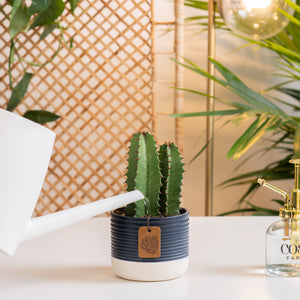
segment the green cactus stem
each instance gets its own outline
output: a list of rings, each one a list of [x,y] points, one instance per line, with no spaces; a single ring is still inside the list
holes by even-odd
[[[129,151],[128,156],[127,179],[126,177],[127,191],[131,191],[135,190],[135,178],[137,171],[138,150],[139,145],[140,133],[137,133],[132,136],[130,143]],[[130,216],[134,216],[136,204],[134,203],[130,203],[132,204],[128,204],[125,211],[126,215]]]
[[[162,182],[160,198],[160,210],[161,214],[170,216],[171,215],[180,215],[180,207],[181,189],[184,169],[182,159],[178,147],[173,143],[161,145],[159,152],[160,165],[161,171],[163,177]]]
[[[145,200],[140,200],[133,204],[127,206],[126,211],[126,215],[138,217],[144,216],[146,215],[155,216],[159,215],[159,197],[161,182],[161,175],[159,167],[159,160],[155,141],[152,135],[148,133],[135,133],[131,139],[129,152],[126,184],[127,184],[127,192],[136,189],[142,192],[145,196]]]
[[[166,196],[167,188],[167,182],[169,174],[170,162],[169,163],[170,150],[167,144],[162,144],[164,145],[161,145],[159,150],[160,170],[162,175],[162,179],[160,191],[160,201],[159,199],[160,212],[162,215],[166,215],[167,195]]]

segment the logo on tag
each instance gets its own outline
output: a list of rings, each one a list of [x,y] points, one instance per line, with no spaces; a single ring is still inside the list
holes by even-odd
[[[156,258],[160,257],[161,253],[161,231],[160,227],[154,226],[144,226],[139,228],[138,235],[138,254],[140,258]]]

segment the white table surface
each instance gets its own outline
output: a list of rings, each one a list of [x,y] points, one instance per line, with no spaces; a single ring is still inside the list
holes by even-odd
[[[282,278],[266,276],[264,266],[264,242],[266,228],[277,218],[269,217],[191,217],[190,222],[190,263],[188,271],[182,278],[163,282],[135,282],[124,280],[115,276],[112,271],[110,264],[110,235],[109,218],[104,217],[90,219],[72,226],[60,230],[20,245],[14,257],[10,257],[0,254],[0,300],[20,299],[41,300],[73,300],[82,299],[86,300],[101,299],[105,300],[116,299],[175,299],[206,299],[231,300],[298,299],[300,294],[300,278]]]

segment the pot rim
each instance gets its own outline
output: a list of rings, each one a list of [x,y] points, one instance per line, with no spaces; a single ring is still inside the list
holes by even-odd
[[[180,209],[180,213],[179,215],[165,216],[150,216],[150,220],[153,219],[169,219],[176,218],[182,216],[189,215],[189,211],[185,208],[181,207]],[[120,215],[114,212],[121,210],[124,211],[126,207],[125,206],[116,209],[112,211],[111,212],[111,216],[113,216],[123,218],[129,220],[133,220],[131,219],[138,220],[144,220],[148,218],[146,216],[142,217],[137,217],[122,215]]]

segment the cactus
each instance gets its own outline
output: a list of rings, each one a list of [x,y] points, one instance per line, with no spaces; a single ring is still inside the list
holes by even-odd
[[[180,214],[180,203],[182,179],[184,170],[182,160],[177,146],[173,143],[165,144],[160,147],[159,152],[157,150],[155,141],[153,137],[150,133],[143,133],[137,132],[131,139],[128,158],[127,179],[126,178],[127,192],[136,189],[140,190],[145,195],[145,199],[128,205],[125,211],[126,215],[131,216],[139,217],[143,216],[174,215]]]
[[[174,143],[170,143],[161,145],[159,152],[160,166],[161,172],[163,176],[162,181],[160,200],[160,208],[161,214],[168,215],[176,215],[180,214],[180,207],[181,189],[184,169],[182,159],[178,147]]]
[[[156,216],[159,215],[159,197],[161,182],[161,175],[159,167],[159,161],[155,141],[152,135],[148,133],[141,133],[139,132],[132,137],[130,147],[128,161],[127,178],[126,182],[127,186],[127,191],[130,191],[134,189],[140,190],[144,195],[146,199],[137,201],[137,202],[127,206],[126,211],[127,215],[139,217],[146,215]]]
[[[126,180],[127,188],[127,192],[131,191],[135,189],[135,177],[137,173],[137,164],[138,156],[139,138],[139,133],[135,133],[131,139],[130,144],[128,156],[127,178]],[[132,203],[127,205],[126,210],[126,215],[130,216],[134,216],[135,212],[136,203]]]
[[[170,164],[169,161],[170,151],[169,146],[168,148],[166,144],[164,144],[160,146],[159,152],[160,168],[162,176],[161,186],[160,191],[160,198],[159,203],[160,207],[160,211],[162,215],[166,215],[167,196],[168,184],[168,180]]]

